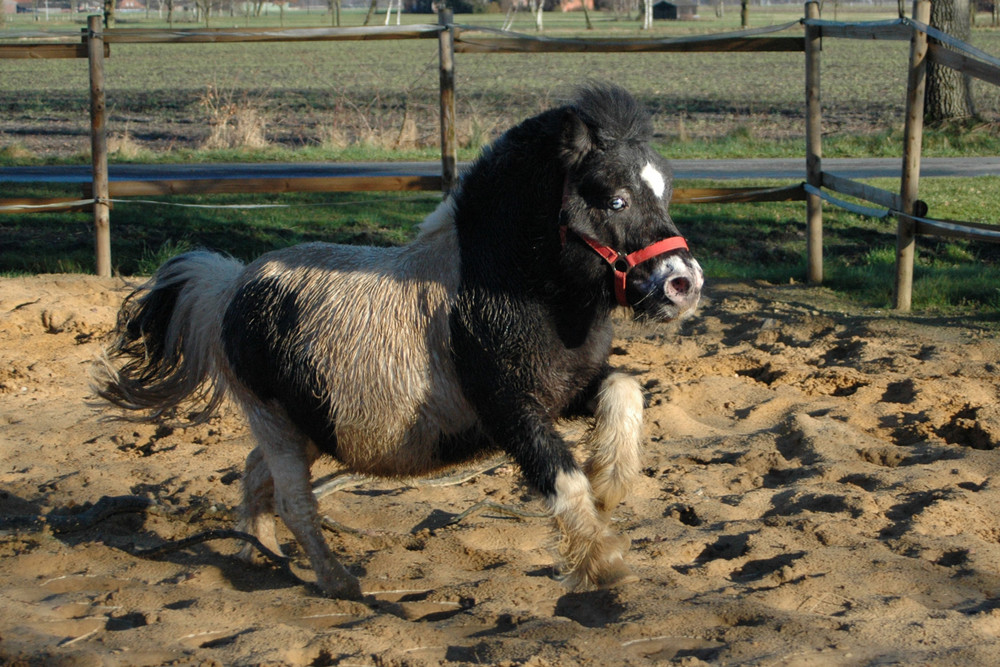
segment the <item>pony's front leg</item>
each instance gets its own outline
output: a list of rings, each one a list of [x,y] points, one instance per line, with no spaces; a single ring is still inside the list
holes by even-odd
[[[596,395],[596,405],[593,412],[594,422],[584,441],[591,454],[584,468],[586,476],[575,470],[562,471],[556,476],[555,493],[549,496],[549,505],[564,535],[562,552],[569,568],[569,584],[576,585],[587,581],[598,586],[611,586],[636,579],[622,558],[629,545],[628,539],[615,534],[610,528],[610,514],[632,488],[640,472],[643,435],[643,396],[638,381],[624,373],[612,373],[602,381]]]
[[[522,405],[517,407],[510,403],[504,420],[498,410],[493,413],[497,421],[491,423],[501,429],[497,435],[510,444],[509,452],[517,461],[528,482],[544,494],[546,505],[561,533],[560,553],[564,561],[562,569],[568,586],[572,588],[588,584],[605,587],[635,579],[623,559],[629,540],[614,533],[599,506],[590,482],[541,410]],[[497,401],[492,407],[502,406],[503,401]]]
[[[555,491],[546,497],[546,502],[562,534],[560,553],[565,562],[563,567],[567,586],[573,589],[588,583],[600,587],[608,587],[632,581],[636,579],[624,560],[624,554],[630,544],[628,539],[611,531],[605,516],[598,509],[590,483],[581,470],[562,470],[555,477]]]
[[[249,410],[248,420],[262,452],[273,481],[275,507],[279,515],[308,555],[317,579],[317,584],[325,594],[331,597],[347,599],[361,599],[362,595],[359,582],[334,556],[323,537],[317,502],[312,491],[310,469],[316,455],[315,449],[309,440],[294,427],[280,408]]]
[[[585,466],[585,470],[593,490],[598,508],[604,514],[609,514],[627,495],[640,473],[643,436],[643,413],[644,401],[640,386],[634,378],[622,373],[612,373],[601,383],[594,412],[595,423],[584,440],[591,455]]]

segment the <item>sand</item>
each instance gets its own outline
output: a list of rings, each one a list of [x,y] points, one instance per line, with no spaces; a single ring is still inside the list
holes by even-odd
[[[995,665],[1000,647],[1000,452],[998,335],[969,321],[894,317],[884,312],[846,312],[821,289],[716,282],[698,316],[679,326],[621,325],[612,363],[635,374],[647,393],[645,474],[615,515],[617,527],[633,541],[628,559],[641,580],[613,590],[569,592],[553,576],[552,532],[538,502],[504,458],[465,471],[467,479],[435,483],[367,479],[322,498],[321,512],[351,528],[327,531],[326,539],[363,584],[365,603],[326,600],[310,588],[308,562],[282,526],[279,539],[293,559],[291,573],[274,566],[248,566],[234,558],[239,541],[221,538],[147,560],[132,552],[233,523],[241,465],[250,445],[247,429],[233,411],[198,428],[180,429],[104,421],[89,401],[89,372],[111,328],[126,285],[121,279],[57,275],[0,279],[0,519],[80,513],[104,496],[139,496],[156,501],[151,511],[118,514],[82,530],[62,533],[40,524],[0,531],[0,664],[135,665],[179,664],[272,665],[532,665],[710,664],[733,665]],[[519,517],[490,507],[455,520],[482,500],[523,511]],[[567,424],[566,435],[576,441],[584,424]],[[334,475],[337,466],[323,463],[316,476]]]

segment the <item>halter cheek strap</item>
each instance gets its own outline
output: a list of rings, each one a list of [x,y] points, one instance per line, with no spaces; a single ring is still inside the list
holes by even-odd
[[[630,254],[625,254],[601,243],[592,238],[570,229],[566,226],[562,226],[559,233],[565,245],[567,232],[571,230],[575,234],[607,262],[612,267],[614,274],[613,280],[616,299],[620,306],[630,306],[626,298],[626,279],[630,270],[637,265],[660,255],[680,249],[688,250],[688,246],[684,238],[679,236],[671,237],[658,241]]]

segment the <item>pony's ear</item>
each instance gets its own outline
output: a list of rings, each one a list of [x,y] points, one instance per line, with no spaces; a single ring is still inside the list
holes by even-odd
[[[595,141],[589,128],[572,109],[567,109],[562,119],[561,140],[562,157],[566,166],[571,168],[579,165],[587,154],[595,148]]]

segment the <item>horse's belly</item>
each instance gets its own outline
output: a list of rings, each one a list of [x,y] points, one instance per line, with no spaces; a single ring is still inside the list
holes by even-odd
[[[438,424],[422,422],[413,425],[406,432],[395,432],[381,428],[358,428],[350,425],[337,427],[337,458],[347,467],[357,472],[378,476],[396,477],[419,476],[428,474],[464,460],[477,457],[487,448],[482,441],[470,438],[467,434],[478,432],[474,416],[470,413],[465,415],[456,414],[447,431],[442,430]],[[454,445],[456,441],[470,443],[457,457]]]

